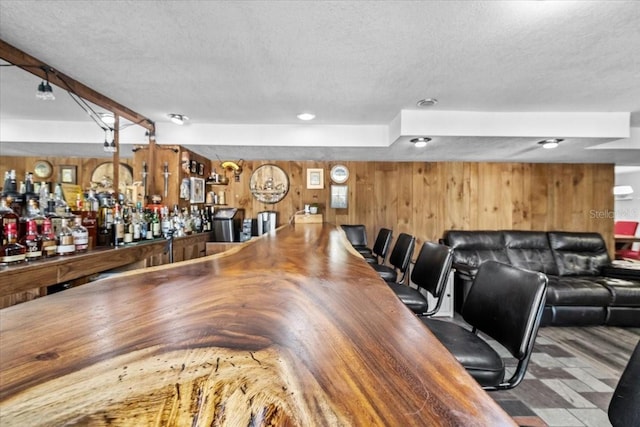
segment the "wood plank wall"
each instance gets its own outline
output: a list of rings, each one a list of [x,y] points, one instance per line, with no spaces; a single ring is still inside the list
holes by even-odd
[[[602,233],[613,255],[613,218],[597,218],[600,213],[613,212],[614,167],[610,164],[538,164],[516,163],[426,162],[331,162],[255,161],[245,163],[239,184],[232,181],[225,189],[229,205],[244,208],[246,217],[255,217],[258,211],[277,210],[279,224],[285,223],[296,211],[303,209],[305,203],[318,202],[326,221],[338,224],[364,224],[367,228],[369,241],[372,245],[379,227],[391,227],[396,237],[401,231],[415,235],[419,244],[426,240],[437,241],[446,229],[502,229],[592,231]],[[249,182],[252,170],[266,163],[276,164],[286,171],[290,180],[290,191],[282,201],[274,205],[260,203],[250,195]],[[349,192],[348,209],[330,209],[330,168],[339,163],[349,167],[350,176],[347,182]],[[306,168],[324,168],[324,190],[306,189]]]
[[[446,229],[507,229],[589,231],[600,232],[605,238],[613,256],[614,168],[612,164],[540,164],[518,163],[424,162],[378,162],[246,161],[239,182],[235,182],[231,172],[226,172],[231,181],[227,187],[207,186],[207,191],[225,191],[228,205],[245,209],[245,217],[255,217],[258,212],[265,210],[276,210],[279,224],[286,223],[295,212],[303,209],[305,203],[318,203],[325,220],[336,224],[359,223],[366,225],[371,245],[379,227],[391,227],[396,237],[401,231],[416,235],[419,244],[426,240],[438,240]],[[282,201],[274,205],[264,204],[254,199],[248,189],[252,171],[262,164],[277,164],[288,174],[290,182],[289,193]],[[344,164],[349,168],[350,176],[347,182],[349,192],[347,209],[330,209],[330,171],[335,164]],[[53,179],[59,175],[58,165],[78,165],[78,183],[86,187],[92,170],[105,159],[45,158],[54,165]],[[0,172],[10,169],[16,169],[20,178],[39,158],[32,157],[4,157],[0,157]],[[306,188],[306,168],[324,168],[324,190],[311,190]],[[211,161],[209,169],[222,173],[219,161]],[[179,155],[171,153],[177,159],[172,171],[179,168],[177,161]],[[134,164],[134,177],[140,176],[140,172]],[[133,162],[131,158],[121,162]]]

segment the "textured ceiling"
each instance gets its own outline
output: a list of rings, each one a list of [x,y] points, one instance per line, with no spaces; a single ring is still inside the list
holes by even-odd
[[[409,1],[233,1],[21,1],[1,0],[0,5],[0,38],[163,126],[169,112],[188,114],[191,128],[206,124],[298,124],[295,114],[307,110],[318,115],[312,126],[335,125],[389,125],[402,109],[416,109],[416,101],[429,96],[440,99],[432,111],[543,112],[631,112],[631,126],[640,127],[640,2],[631,1],[559,1],[465,2]],[[256,158],[326,159],[455,160],[582,161],[640,164],[640,146],[593,150],[583,148],[609,142],[617,138],[566,139],[567,149],[541,154],[532,138],[435,137],[429,154],[419,155],[401,140],[387,148],[346,147],[341,150],[325,147],[258,147],[249,140],[244,148],[222,144],[189,145],[189,140],[177,141],[211,158]],[[68,108],[22,104],[24,89],[7,81],[12,74],[3,66],[0,119],[78,120],[78,107],[67,101]],[[28,87],[31,94],[39,80],[32,76]],[[5,155],[18,147],[0,146]]]

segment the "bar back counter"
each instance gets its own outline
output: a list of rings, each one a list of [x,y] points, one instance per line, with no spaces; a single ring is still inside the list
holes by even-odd
[[[0,420],[2,425],[149,425],[202,426],[290,425],[305,426],[328,425],[379,426],[444,425],[484,426],[515,425],[512,419],[483,391],[433,335],[397,298],[372,268],[351,248],[342,231],[329,224],[288,225],[226,252],[189,261],[125,273],[0,310]]]

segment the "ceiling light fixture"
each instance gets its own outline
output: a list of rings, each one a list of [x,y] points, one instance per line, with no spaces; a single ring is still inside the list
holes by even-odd
[[[105,138],[103,146],[103,150],[106,152],[110,152],[112,153],[117,152],[117,147],[115,142],[115,138],[113,138],[109,144],[108,139],[108,135],[111,130],[112,129],[105,129]]]
[[[37,92],[36,93],[36,97],[39,99],[47,101],[48,100],[55,100],[55,97],[52,91],[52,87],[49,82],[48,79],[47,80],[43,80],[38,86]]]
[[[115,118],[114,114],[110,112],[105,112],[107,113],[99,113],[99,116],[103,123],[107,125],[113,125],[115,122]]]
[[[314,119],[315,118],[315,114],[306,112],[305,113],[301,113],[297,115],[297,118],[304,121],[309,121]]]
[[[438,100],[434,98],[424,98],[426,99],[419,100],[416,105],[419,107],[428,107],[436,105],[438,102]]]
[[[172,122],[179,125],[183,125],[183,123],[190,119],[186,116],[181,114],[169,114],[168,116]]]
[[[631,185],[618,185],[613,187],[613,194],[616,196],[630,196],[634,191]]]
[[[431,138],[427,137],[418,137],[410,140],[410,142],[414,144],[415,147],[421,148],[426,146],[429,141],[431,141]]]
[[[553,138],[549,139],[548,139],[541,141],[537,143],[543,146],[542,147],[546,149],[550,149],[557,148],[559,144],[559,143],[563,141],[563,139]]]

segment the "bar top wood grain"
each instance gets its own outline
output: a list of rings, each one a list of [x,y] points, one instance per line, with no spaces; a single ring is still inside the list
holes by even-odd
[[[476,383],[419,320],[400,301],[364,260],[354,254],[340,229],[328,224],[297,224],[266,234],[240,249],[187,262],[126,273],[12,307],[0,310],[0,418],[2,425],[121,425],[230,426],[265,425],[314,426],[318,425],[381,426],[439,425],[482,426],[516,425],[512,420]]]

